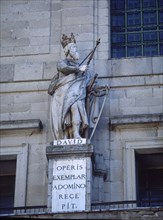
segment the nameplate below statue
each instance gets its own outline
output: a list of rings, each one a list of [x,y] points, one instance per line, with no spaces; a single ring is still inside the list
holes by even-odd
[[[55,140],[53,141],[53,145],[57,146],[56,145],[58,146],[61,145],[61,146],[66,145],[82,145],[86,144],[86,139],[84,138],[80,138],[82,139],[69,139]]]

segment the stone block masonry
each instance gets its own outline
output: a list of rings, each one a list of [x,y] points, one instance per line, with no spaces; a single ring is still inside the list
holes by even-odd
[[[2,32],[1,39],[1,56],[15,56],[28,54],[34,54],[49,53],[50,25],[49,27],[50,21],[50,0],[40,1],[9,1],[7,3],[3,0],[0,2],[1,6],[1,34]]]

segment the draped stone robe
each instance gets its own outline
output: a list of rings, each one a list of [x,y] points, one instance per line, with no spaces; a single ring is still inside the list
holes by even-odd
[[[67,138],[65,134],[66,134],[66,130],[68,126],[72,126],[71,117],[71,112],[70,110],[72,105],[76,102],[82,102],[82,107],[78,108],[79,113],[81,122],[81,126],[83,120],[88,123],[88,118],[85,107],[86,93],[86,89],[93,77],[93,75],[88,71],[87,70],[84,74],[79,71],[79,67],[78,64],[69,61],[65,59],[66,60],[60,60],[57,65],[58,75],[58,77],[53,78],[49,87],[49,94],[52,95],[51,100],[51,126],[53,135],[56,140]],[[95,113],[95,108],[94,111]]]

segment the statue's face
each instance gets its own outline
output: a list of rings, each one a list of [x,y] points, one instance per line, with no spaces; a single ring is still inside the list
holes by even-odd
[[[72,60],[73,59],[75,61],[77,61],[79,58],[79,54],[77,50],[77,45],[75,43],[71,43],[67,46],[69,47],[68,50],[69,48],[69,53],[68,54]]]

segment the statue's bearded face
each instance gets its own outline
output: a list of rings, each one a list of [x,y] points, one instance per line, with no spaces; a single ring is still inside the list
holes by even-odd
[[[74,43],[69,43],[65,48],[64,52],[65,50],[65,55],[68,56],[75,61],[77,61],[79,58],[79,54],[77,50],[77,45]]]

